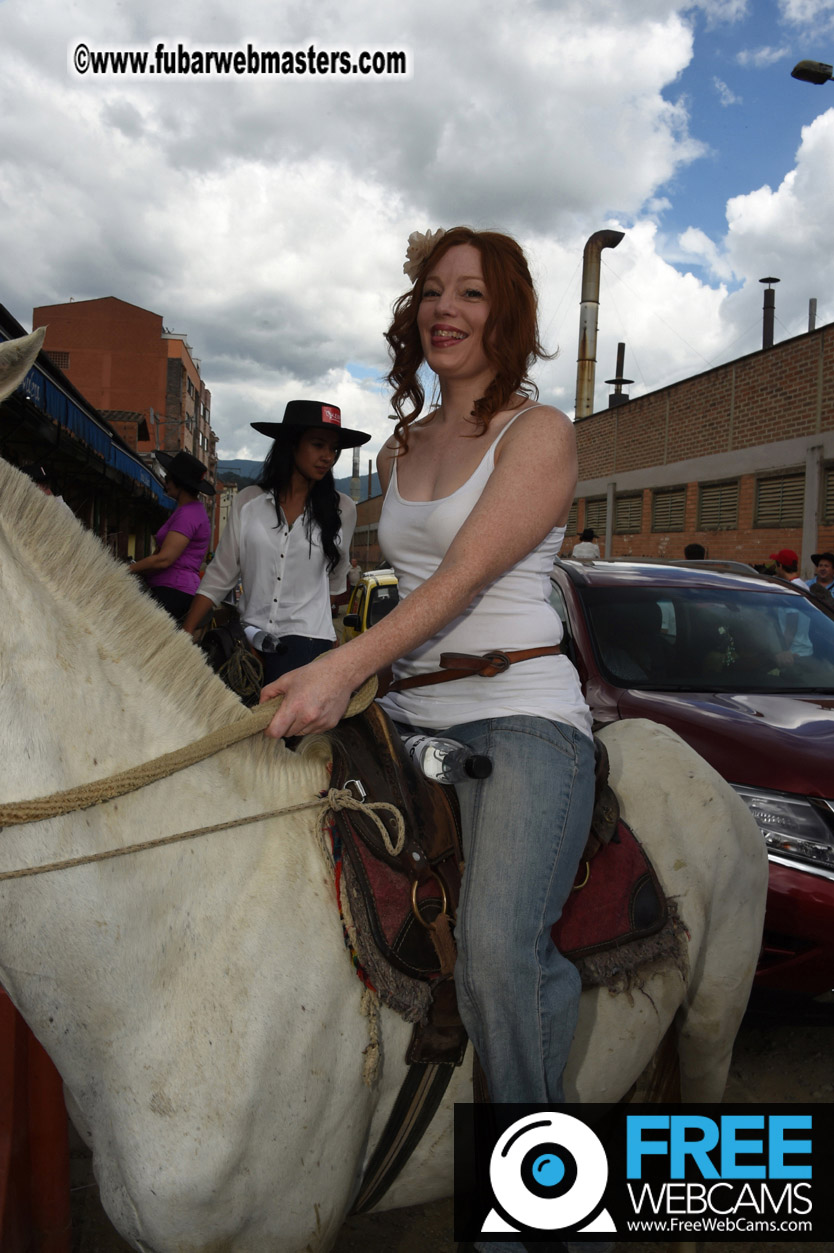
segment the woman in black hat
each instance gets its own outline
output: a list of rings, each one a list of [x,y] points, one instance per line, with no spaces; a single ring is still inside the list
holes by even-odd
[[[571,554],[574,558],[589,559],[599,559],[600,555],[600,551],[599,546],[595,542],[598,537],[593,528],[586,528],[581,532],[579,541],[574,547]]]
[[[184,619],[200,581],[199,572],[208,550],[211,532],[210,522],[204,506],[198,500],[199,493],[215,495],[214,487],[205,481],[206,467],[195,457],[184,450],[176,454],[158,453],[157,458],[166,470],[166,490],[176,503],[176,509],[155,535],[156,552],[131,564],[129,572],[143,575],[153,598],[181,624]]]
[[[332,470],[341,449],[365,444],[371,435],[343,427],[338,407],[313,401],[290,401],[281,422],[253,423],[254,429],[275,439],[257,485],[238,493],[219,545],[185,620],[183,628],[193,634],[209,611],[241,582],[243,591],[239,607],[246,636],[263,657],[265,683],[310,661],[331,647],[335,639],[331,613],[331,595],[345,591],[350,545],[357,517],[354,502],[336,490]]]

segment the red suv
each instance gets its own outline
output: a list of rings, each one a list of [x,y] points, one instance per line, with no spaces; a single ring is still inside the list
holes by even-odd
[[[670,726],[720,773],[748,804],[766,840],[770,862],[770,880],[763,950],[755,982],[761,987],[815,995],[834,989],[834,612],[806,592],[738,563],[557,560],[552,576],[552,601],[565,626],[564,648],[577,667],[590,708],[598,726],[626,717],[644,717]]]

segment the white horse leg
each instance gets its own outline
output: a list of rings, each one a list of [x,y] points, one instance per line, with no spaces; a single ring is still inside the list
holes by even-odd
[[[760,946],[767,881],[767,860],[761,835],[746,806],[716,772],[668,728],[637,720],[616,723],[602,733],[611,761],[611,783],[621,803],[623,816],[649,850],[666,893],[678,903],[679,915],[688,932],[689,984],[677,1017],[682,1101],[720,1101],[729,1069],[733,1042],[746,1006]]]
[[[691,974],[689,994],[679,1013],[679,1051],[681,1071],[681,1099],[685,1102],[717,1102],[723,1098],[734,1044],[746,1007],[759,955],[767,879],[767,862],[761,836],[744,803],[728,787],[713,803],[709,819],[734,836],[741,859],[742,872],[716,877],[706,935]]]

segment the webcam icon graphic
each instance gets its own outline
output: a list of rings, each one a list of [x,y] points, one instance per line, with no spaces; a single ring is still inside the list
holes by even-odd
[[[507,1232],[528,1228],[546,1231],[616,1232],[611,1215],[601,1205],[608,1179],[608,1163],[604,1148],[594,1132],[579,1120],[565,1113],[545,1111],[521,1117],[501,1134],[492,1151],[489,1174],[495,1205],[488,1214],[481,1229],[483,1233]]]

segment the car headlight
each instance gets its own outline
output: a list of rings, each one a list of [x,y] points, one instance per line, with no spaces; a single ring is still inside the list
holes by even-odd
[[[735,791],[747,804],[763,835],[769,852],[778,853],[802,863],[834,870],[834,812],[829,802],[803,798],[736,785],[732,785]]]

